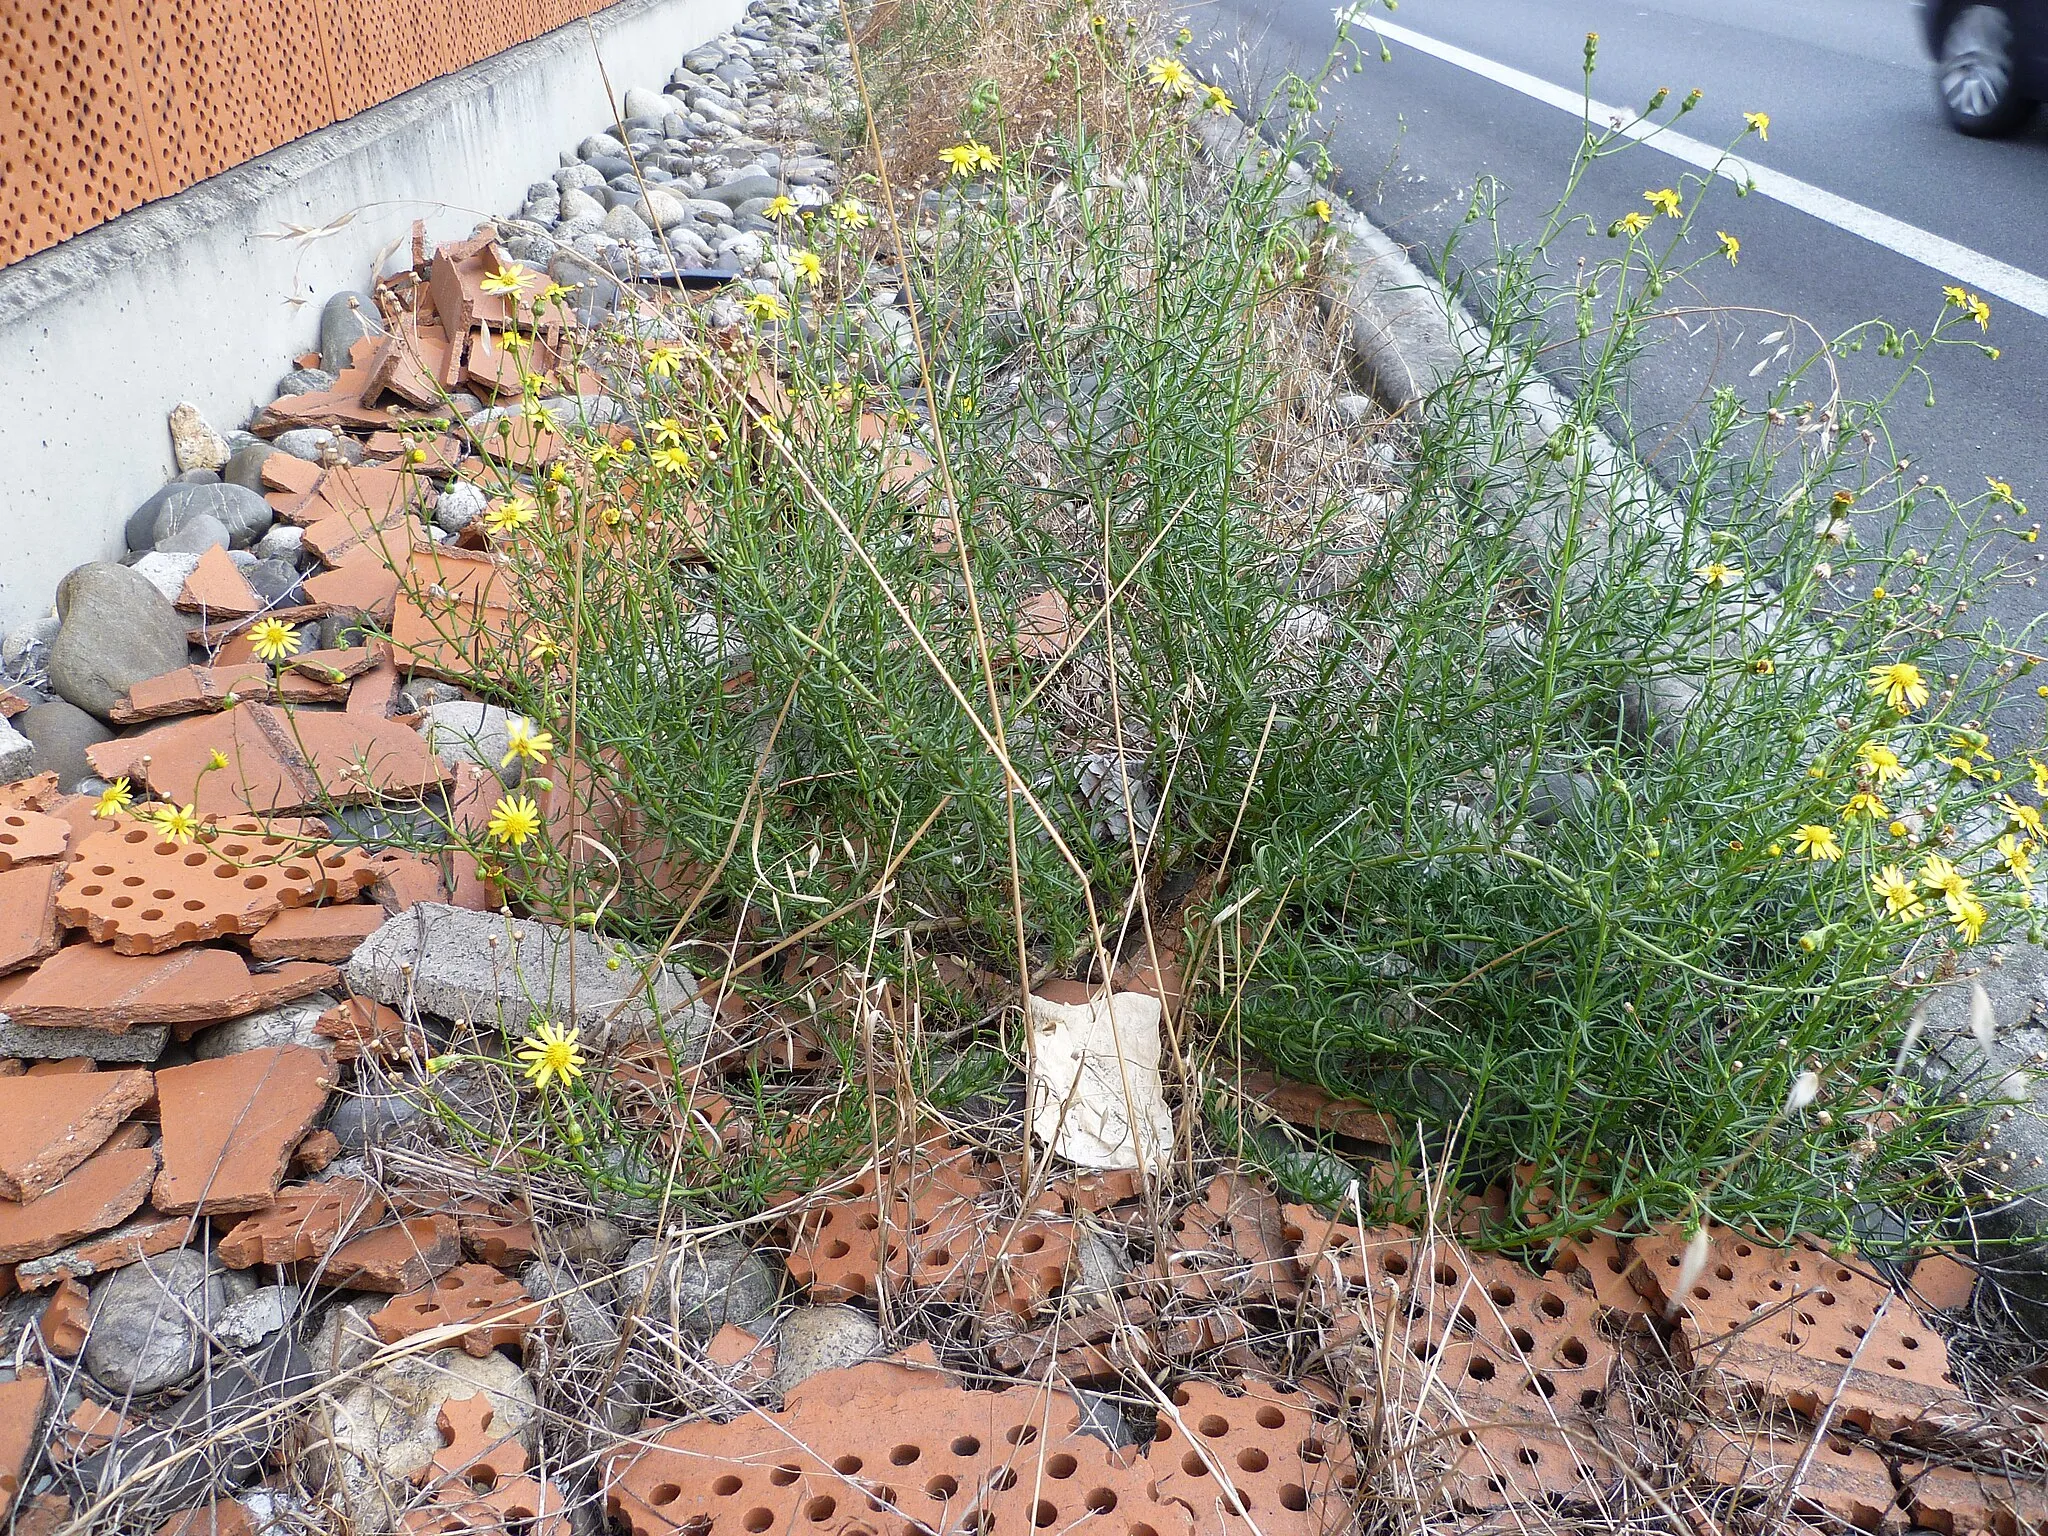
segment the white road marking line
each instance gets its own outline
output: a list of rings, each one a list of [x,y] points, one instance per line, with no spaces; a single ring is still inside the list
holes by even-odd
[[[1386,20],[1361,23],[1391,39],[1577,117],[1587,112],[1597,126],[1621,119],[1624,134],[1704,171],[1724,177],[1737,185],[1749,182],[1756,193],[1803,212],[1900,255],[1966,286],[2048,319],[2048,280],[1804,181],[1737,157],[1715,146],[1638,119],[1633,111],[1618,109],[1506,65]]]

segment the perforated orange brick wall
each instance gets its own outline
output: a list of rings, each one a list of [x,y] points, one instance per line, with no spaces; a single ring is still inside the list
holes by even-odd
[[[9,0],[0,6],[0,267],[461,68],[606,7],[612,0]]]

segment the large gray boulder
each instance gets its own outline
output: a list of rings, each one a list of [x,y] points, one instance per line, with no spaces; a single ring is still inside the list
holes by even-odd
[[[93,562],[72,570],[57,586],[57,608],[62,625],[51,650],[48,670],[52,687],[62,699],[103,721],[132,684],[161,675],[188,663],[187,622],[146,578],[125,567],[107,562]]]
[[[178,533],[200,518],[213,517],[226,531],[231,548],[249,549],[275,521],[275,513],[263,496],[241,484],[220,483],[207,485],[169,485],[150,500],[157,508],[146,543],[161,549],[176,547],[169,543]]]
[[[420,903],[387,921],[356,950],[344,971],[352,992],[392,1006],[500,1030],[509,1037],[522,1036],[538,1018],[581,1029],[587,1049],[607,1041],[643,1038],[659,1030],[685,1059],[693,1058],[713,1020],[689,972],[675,963],[657,967],[645,985],[639,979],[648,959],[628,946],[560,926],[435,903]],[[575,1008],[569,1008],[572,958],[575,975]]]

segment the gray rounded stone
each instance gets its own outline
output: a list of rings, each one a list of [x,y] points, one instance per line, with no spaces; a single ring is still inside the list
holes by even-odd
[[[261,479],[262,466],[275,450],[266,442],[238,449],[230,458],[221,475],[225,482],[261,495],[265,489]]]
[[[819,1372],[851,1366],[881,1353],[882,1339],[878,1324],[863,1311],[847,1305],[801,1306],[783,1317],[775,1337],[775,1365],[770,1381],[777,1394],[785,1394],[796,1384]]]
[[[131,543],[132,548],[166,548],[165,542],[191,519],[209,515],[226,528],[230,548],[248,549],[275,522],[275,513],[263,496],[241,484],[172,485],[151,499],[155,506],[153,523],[140,544]]]
[[[307,427],[289,430],[272,439],[272,447],[296,458],[315,463],[323,462],[330,448],[346,462],[352,464],[360,463],[363,456],[362,445],[325,427]]]
[[[553,180],[563,195],[571,191],[586,191],[604,184],[602,175],[590,167],[580,163],[576,165],[561,168],[553,173]]]
[[[436,525],[449,534],[459,534],[484,512],[489,500],[480,488],[466,481],[455,480],[436,499],[434,517]]]
[[[58,585],[57,606],[62,625],[51,651],[49,670],[51,685],[62,699],[103,720],[134,683],[162,675],[188,663],[187,622],[146,578],[123,566],[95,561],[69,572]]]
[[[157,540],[157,552],[164,554],[201,554],[213,547],[228,548],[230,544],[229,530],[220,520],[205,513],[181,519],[176,528]]]
[[[256,596],[272,607],[295,606],[303,597],[298,569],[290,560],[257,558],[242,570],[242,574]]]
[[[721,1237],[697,1242],[672,1244],[654,1287],[650,1315],[674,1323],[697,1337],[708,1338],[727,1323],[751,1325],[773,1308],[779,1289],[775,1274],[758,1255],[735,1238]],[[643,1284],[647,1265],[653,1264],[660,1245],[650,1238],[634,1244],[626,1259],[629,1287]]]
[[[702,195],[707,199],[717,201],[735,209],[739,204],[759,198],[772,198],[780,191],[776,178],[762,174],[740,174],[723,184],[707,188]]]
[[[259,560],[296,562],[303,553],[304,529],[288,523],[280,523],[275,525],[257,541],[253,549]]]
[[[631,207],[619,206],[613,208],[606,214],[601,227],[603,232],[622,242],[631,243],[649,239],[652,232],[647,224]]]
[[[227,1298],[221,1277],[209,1273],[205,1258],[195,1249],[180,1249],[119,1269],[93,1287],[83,1364],[96,1381],[114,1396],[152,1394],[180,1384],[199,1372],[208,1346],[200,1326],[221,1312]]]
[[[572,1349],[592,1349],[617,1343],[619,1330],[616,1320],[600,1298],[610,1290],[609,1284],[586,1286],[573,1269],[564,1263],[539,1260],[527,1266],[519,1276],[529,1295],[539,1300],[553,1300],[560,1306],[564,1331]]]
[[[520,764],[516,758],[511,765],[500,768],[508,749],[510,724],[515,720],[530,723],[498,706],[473,701],[434,704],[426,709],[417,730],[430,750],[451,768],[464,760],[482,767],[510,781],[518,779]]]
[[[279,398],[321,392],[332,389],[337,381],[337,375],[325,369],[316,367],[296,369],[282,377],[279,381],[276,392]]]
[[[563,192],[556,226],[588,223],[594,227],[601,225],[606,215],[606,205],[587,190],[573,187]],[[589,172],[594,177],[596,172]]]
[[[32,773],[55,772],[61,789],[71,790],[77,781],[93,774],[84,752],[88,746],[111,740],[115,733],[92,715],[61,698],[33,705],[10,722],[35,747],[31,761]]]
[[[332,1131],[346,1151],[359,1153],[381,1144],[400,1128],[421,1114],[420,1104],[402,1092],[364,1094],[347,1094],[337,1100],[330,1112],[326,1128]]]
[[[320,326],[320,368],[336,376],[350,364],[350,350],[355,342],[365,336],[382,336],[385,330],[374,303],[367,295],[343,290],[331,296],[323,307]]]
[[[636,198],[630,206],[635,214],[652,229],[666,230],[689,219],[689,213],[685,203],[673,194],[657,187]]]

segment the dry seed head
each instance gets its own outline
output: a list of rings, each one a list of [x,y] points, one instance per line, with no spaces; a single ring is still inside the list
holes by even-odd
[[[1813,1103],[1818,1096],[1820,1089],[1820,1080],[1817,1074],[1809,1070],[1800,1072],[1795,1079],[1788,1094],[1784,1113],[1788,1115],[1800,1111]]]
[[[1987,1048],[1994,1043],[1996,1032],[1996,1020],[1988,994],[1981,982],[1973,981],[1971,985],[1971,999],[1968,1020],[1969,1031],[1979,1044]]]
[[[1666,1310],[1667,1319],[1674,1319],[1683,1306],[1683,1298],[1692,1288],[1704,1271],[1709,1255],[1710,1239],[1703,1221],[1689,1237],[1678,1277]]]

